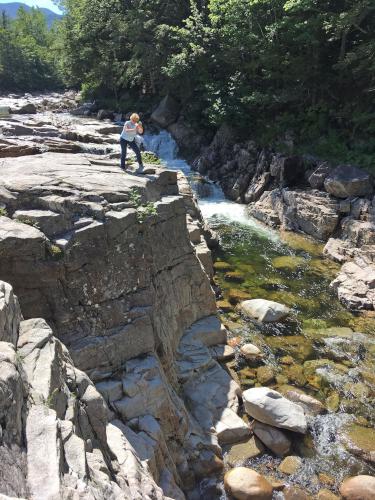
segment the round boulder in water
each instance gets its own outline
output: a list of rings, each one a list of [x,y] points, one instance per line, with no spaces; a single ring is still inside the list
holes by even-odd
[[[272,500],[273,487],[265,478],[254,470],[244,467],[237,467],[226,473],[224,477],[224,485],[227,492],[231,494],[234,499],[239,500]]]
[[[261,322],[276,322],[285,318],[290,314],[291,310],[284,305],[276,302],[263,299],[252,299],[240,303],[240,307],[241,311],[248,317],[256,319]]]
[[[278,392],[266,387],[256,387],[244,391],[243,398],[246,412],[255,419],[269,425],[290,430],[295,432],[306,433],[307,427],[307,423],[305,414],[301,406],[285,398]]]
[[[357,475],[359,476],[348,478],[342,483],[340,487],[340,493],[345,500],[373,500],[375,497],[375,477],[370,476],[366,475]]]

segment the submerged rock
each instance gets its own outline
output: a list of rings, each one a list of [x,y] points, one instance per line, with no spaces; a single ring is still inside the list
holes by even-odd
[[[257,378],[260,384],[262,384],[262,385],[271,383],[274,379],[275,374],[273,368],[269,366],[262,366],[257,369]]]
[[[277,269],[289,271],[295,271],[305,266],[306,264],[306,259],[296,256],[279,256],[281,257],[277,257],[272,260],[272,264],[275,269]]]
[[[246,390],[243,394],[243,398],[246,412],[253,418],[269,425],[290,430],[295,432],[306,433],[307,427],[307,421],[303,409],[298,405],[288,400],[276,391],[265,387],[259,387]]]
[[[283,491],[284,497],[285,500],[311,500],[314,498],[310,495],[304,490],[298,487],[294,486],[290,486]]]
[[[287,307],[282,304],[275,302],[262,299],[254,299],[245,301],[240,304],[240,308],[245,315],[252,318],[256,319],[262,322],[276,322],[286,317],[290,314],[291,310]]]
[[[291,475],[295,474],[302,464],[302,461],[300,457],[296,456],[288,456],[281,462],[278,468],[279,471],[285,474]]]
[[[229,292],[228,296],[229,302],[235,305],[240,302],[242,301],[249,300],[251,297],[249,293],[241,290],[234,289],[230,289]]]
[[[261,475],[254,470],[244,467],[237,467],[226,473],[224,477],[224,484],[226,491],[232,495],[235,500],[271,500],[273,491],[272,485]]]
[[[252,436],[251,438],[245,441],[234,444],[229,448],[225,460],[227,464],[233,467],[250,459],[262,455],[265,449],[262,443],[256,436]]]
[[[327,489],[322,489],[318,492],[317,499],[318,500],[338,500],[341,498],[334,494],[329,490]]]
[[[373,500],[375,497],[375,477],[370,476],[366,475],[358,475],[358,476],[347,479],[341,484],[340,489],[340,493],[345,500]]]
[[[366,427],[352,423],[345,427],[341,433],[340,438],[347,450],[355,455],[372,463],[375,463],[375,429]]]

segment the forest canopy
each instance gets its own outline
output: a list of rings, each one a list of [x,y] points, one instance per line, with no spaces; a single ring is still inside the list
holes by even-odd
[[[164,95],[171,93],[181,102],[187,121],[214,128],[229,120],[246,134],[271,141],[288,131],[295,134],[301,144],[314,144],[333,151],[338,156],[354,149],[362,155],[363,164],[375,145],[375,0],[90,0],[64,0],[58,3],[66,15],[49,31],[36,8],[29,14],[21,12],[15,21],[10,22],[3,17],[0,33],[0,79],[2,88],[37,89],[62,85],[83,90],[84,98],[101,100],[105,105],[120,109],[133,104],[146,110]]]

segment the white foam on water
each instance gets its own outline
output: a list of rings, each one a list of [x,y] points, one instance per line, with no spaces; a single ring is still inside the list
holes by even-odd
[[[192,187],[197,197],[200,209],[204,218],[208,220],[212,219],[216,221],[229,223],[234,222],[252,227],[254,230],[272,240],[278,241],[279,237],[278,233],[264,226],[247,214],[246,205],[240,204],[226,199],[222,189],[215,183],[205,180],[209,185],[208,195],[202,196],[195,187],[195,181],[191,182]],[[190,166],[185,160],[178,157],[178,145],[168,131],[161,131],[157,134],[145,134],[144,139],[144,144],[146,149],[155,153],[169,169],[180,170],[190,179],[193,174],[199,178],[199,174],[193,172]]]

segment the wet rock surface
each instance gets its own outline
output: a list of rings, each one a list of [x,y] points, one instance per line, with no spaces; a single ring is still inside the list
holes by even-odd
[[[255,471],[244,467],[239,467],[233,469],[227,473],[224,478],[224,484],[226,489],[235,499],[242,500],[272,500],[272,485],[262,476]]]

